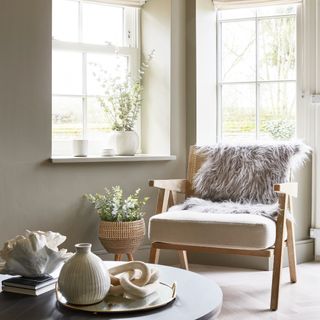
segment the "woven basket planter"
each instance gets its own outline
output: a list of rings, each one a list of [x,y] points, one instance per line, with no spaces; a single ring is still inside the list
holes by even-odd
[[[105,249],[110,253],[118,254],[122,254],[133,253],[140,245],[144,237],[145,233],[145,224],[144,219],[139,219],[141,220],[126,222],[117,222],[101,221],[99,228],[99,239]]]

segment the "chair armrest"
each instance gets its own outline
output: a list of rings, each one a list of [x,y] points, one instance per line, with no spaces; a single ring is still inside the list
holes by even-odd
[[[297,197],[298,193],[298,183],[295,182],[291,182],[289,183],[275,184],[274,186],[274,190],[276,193],[285,194],[286,194],[290,196]]]
[[[149,186],[159,188],[156,210],[156,214],[160,213],[165,212],[173,205],[177,204],[177,193],[186,194],[189,183],[187,179],[172,179],[168,180],[149,180]]]
[[[149,186],[172,191],[182,193],[186,193],[188,180],[186,179],[169,179],[167,180],[150,180],[149,182]]]

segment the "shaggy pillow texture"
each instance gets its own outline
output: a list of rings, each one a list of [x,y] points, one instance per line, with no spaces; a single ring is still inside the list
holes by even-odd
[[[287,182],[290,169],[295,169],[303,164],[310,149],[304,144],[300,142],[287,142],[289,143],[232,145],[220,144],[204,147],[199,147],[198,152],[205,153],[207,159],[197,173],[193,181],[196,194],[198,197],[215,202],[230,201],[234,202],[256,204],[273,204],[277,202],[277,195],[273,190],[273,184]]]

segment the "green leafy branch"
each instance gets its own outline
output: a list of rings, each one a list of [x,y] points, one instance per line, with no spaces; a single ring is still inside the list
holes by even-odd
[[[89,194],[84,195],[89,201],[90,203],[94,204],[97,211],[101,219],[105,221],[121,221],[123,222],[140,220],[143,216],[142,207],[146,204],[149,199],[147,196],[140,200],[140,189],[137,189],[134,194],[129,195],[127,198],[124,198],[123,191],[120,186],[115,186],[110,190],[105,187],[105,194],[100,194],[96,193],[95,195]]]
[[[91,63],[95,68],[93,75],[103,90],[103,96],[97,98],[103,109],[109,117],[112,123],[112,130],[117,131],[133,131],[141,109],[143,100],[142,97],[144,88],[142,82],[144,74],[154,56],[154,49],[142,63],[138,71],[139,75],[135,80],[131,74],[127,73],[123,80],[119,75],[113,76],[109,74],[108,70],[103,69],[101,65],[96,63]]]

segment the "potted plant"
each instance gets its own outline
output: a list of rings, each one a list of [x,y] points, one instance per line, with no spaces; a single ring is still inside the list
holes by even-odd
[[[129,195],[127,198],[124,198],[123,191],[120,186],[115,186],[110,190],[105,187],[105,194],[100,194],[96,193],[95,195],[89,194],[86,195],[87,199],[94,205],[101,219],[99,227],[99,239],[106,250],[110,253],[114,253],[116,256],[116,260],[120,259],[122,254],[127,254],[129,259],[132,260],[132,253],[140,246],[145,234],[145,223],[143,217],[142,207],[145,205],[149,198],[139,199],[140,189],[137,189],[134,194]]]
[[[154,49],[148,56],[145,62],[142,63],[139,70],[139,76],[135,78],[129,73],[122,77],[119,75],[115,76],[111,75],[98,64],[93,64],[97,70],[93,74],[103,90],[104,94],[97,98],[100,104],[112,123],[112,130],[114,133],[114,138],[115,150],[117,155],[134,155],[138,149],[139,143],[139,139],[138,135],[135,131],[135,125],[141,110],[142,104],[143,84],[141,83],[145,70],[149,67],[149,63],[152,59],[154,55]]]

